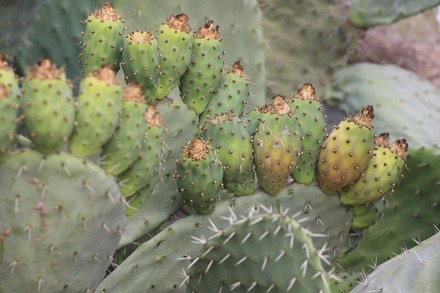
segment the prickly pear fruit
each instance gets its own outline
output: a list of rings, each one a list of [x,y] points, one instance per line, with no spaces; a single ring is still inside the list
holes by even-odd
[[[276,214],[266,207],[259,207],[260,211],[266,208],[267,212],[252,210],[247,217],[231,219],[231,225],[221,230],[213,226],[212,228],[216,233],[207,240],[199,242],[204,246],[204,251],[200,255],[191,257],[192,261],[185,273],[187,284],[187,292],[195,293],[204,292],[226,292],[230,291],[245,292],[316,292],[329,293],[330,275],[323,267],[322,261],[329,263],[324,254],[324,249],[318,250],[314,247],[312,240],[313,234],[301,226],[295,218],[287,215],[287,210]]]
[[[209,140],[211,145],[217,150],[224,170],[224,185],[226,190],[236,195],[249,195],[254,193],[255,174],[253,168],[253,155],[252,142],[250,137],[243,125],[238,121],[238,117],[230,113],[224,113],[213,117],[209,117],[203,131],[202,135],[205,140]]]
[[[373,203],[369,203],[362,205],[353,205],[352,208],[353,217],[352,228],[357,229],[366,229],[376,223],[380,219],[383,214],[383,211],[386,205],[386,201],[383,198]]]
[[[164,98],[178,85],[180,78],[185,72],[190,64],[194,37],[192,33],[192,30],[188,22],[189,18],[184,14],[180,14],[175,16],[170,16],[159,28],[158,42],[160,55],[159,68],[159,74],[156,86],[156,99],[160,100]]]
[[[318,158],[317,177],[320,188],[326,193],[330,195],[336,193],[359,178],[367,166],[371,158],[374,147],[374,132],[371,122],[374,117],[374,111],[372,106],[365,106],[360,113],[353,117],[349,117],[341,122],[332,131],[325,141]]]
[[[402,174],[405,164],[405,160],[408,149],[408,145],[405,139],[398,140],[391,145],[389,143],[389,133],[382,133],[375,139],[375,147],[372,158],[369,162],[367,167],[362,173],[360,177],[354,182],[341,191],[340,200],[343,205],[359,205],[377,201],[390,191],[391,191],[400,178]]]
[[[297,182],[303,184],[307,184],[311,183],[315,175],[318,156],[321,149],[325,134],[325,119],[322,111],[322,107],[313,87],[310,83],[306,83],[301,87],[291,99],[289,103],[290,107],[295,113],[300,125],[302,134],[302,151],[295,168],[291,174],[292,178]]]
[[[24,117],[24,125],[26,130],[36,149],[43,153],[47,154],[59,151],[67,142],[73,130],[75,118],[75,111],[72,88],[70,83],[67,79],[63,70],[58,68],[48,59],[44,59],[27,70],[26,76],[23,85],[23,98],[21,104]]]
[[[124,72],[126,81],[129,82],[135,82],[141,85],[143,93],[148,104],[152,104],[155,100],[155,86],[158,74],[159,56],[158,46],[156,37],[151,32],[139,31],[134,31],[124,38],[124,47],[122,53],[122,59],[121,66]]]
[[[199,125],[203,126],[207,118],[216,114],[226,113],[231,111],[239,116],[242,116],[245,105],[250,94],[249,89],[250,84],[249,79],[245,73],[243,66],[240,61],[236,61],[233,65],[224,75],[219,85],[214,92],[206,108],[199,117]]]
[[[0,272],[3,276],[0,285],[0,292],[91,292],[102,281],[111,262],[121,236],[125,220],[123,203],[114,178],[106,174],[99,167],[88,161],[65,153],[44,155],[34,150],[25,148],[11,154],[0,166]]]
[[[143,143],[137,159],[126,171],[119,175],[120,182],[119,184],[121,193],[126,196],[135,194],[139,190],[150,185],[154,178],[159,176],[162,168],[162,162],[166,147],[163,140],[164,132],[161,119],[155,107],[150,105],[144,114],[144,118],[147,126],[144,135],[144,141]]]
[[[198,114],[202,113],[205,109],[210,100],[212,94],[219,84],[221,76],[223,64],[223,48],[221,36],[218,30],[218,26],[214,25],[213,21],[209,20],[195,33],[192,55],[192,59],[187,70],[181,78],[179,87],[181,95],[185,103]]]
[[[122,106],[122,117],[120,122],[116,129],[114,134],[108,142],[103,146],[103,150],[101,154],[101,167],[113,175],[118,175],[127,169],[137,158],[143,143],[145,130],[146,126],[146,122],[143,115],[147,108],[144,97],[142,94],[141,88],[138,84],[131,83],[126,86],[124,90]]]
[[[123,45],[123,34],[125,30],[124,22],[120,15],[115,11],[110,2],[106,2],[104,6],[95,10],[86,20],[86,30],[82,34],[82,51],[80,55],[82,68],[84,76],[87,76],[88,74],[104,65],[111,65],[115,71],[118,71],[121,60],[121,52]]]
[[[116,75],[110,66],[104,66],[100,69],[93,72],[81,81],[77,103],[77,113],[76,117],[75,128],[69,140],[69,147],[72,152],[84,156],[89,156],[99,152],[101,148],[111,137],[119,122],[119,117],[122,106],[123,89],[116,78]]]
[[[283,96],[275,96],[271,105],[265,109],[266,112],[263,120],[260,124],[254,138],[254,154],[257,177],[261,188],[270,195],[275,195],[281,191],[287,181],[289,174],[293,171],[301,151],[301,132],[299,123],[291,111]]]
[[[223,168],[219,159],[218,153],[210,146],[209,142],[199,138],[194,138],[188,145],[183,148],[180,160],[177,161],[177,166],[176,175],[178,190],[181,194],[183,199],[198,213],[203,214],[209,214],[213,212],[215,207],[215,203],[219,200],[219,195],[222,188]]]
[[[0,55],[0,161],[12,149],[15,143],[15,132],[17,124],[17,117],[21,94],[17,79],[12,68],[9,67],[1,54]]]

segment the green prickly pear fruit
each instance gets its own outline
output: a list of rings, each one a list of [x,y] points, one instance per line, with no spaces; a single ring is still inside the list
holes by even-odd
[[[114,178],[89,161],[64,153],[44,155],[32,149],[24,148],[12,153],[0,166],[0,274],[8,277],[2,277],[0,284],[0,292],[92,292],[104,277],[120,240],[125,220],[123,203]]]
[[[118,175],[127,169],[137,158],[144,140],[144,135],[146,126],[146,122],[143,115],[147,108],[144,97],[142,94],[141,87],[135,83],[131,83],[126,86],[124,90],[122,106],[122,117],[120,122],[116,129],[114,134],[108,142],[103,146],[103,150],[101,154],[101,167],[113,175]]]
[[[245,105],[250,94],[249,89],[250,84],[249,79],[245,73],[243,66],[240,61],[236,61],[231,68],[224,75],[219,85],[213,94],[205,110],[199,117],[199,125],[203,126],[207,118],[208,117],[223,113],[232,112],[240,116],[242,116]]]
[[[194,138],[183,149],[180,160],[177,160],[177,164],[176,175],[178,190],[181,194],[184,201],[188,203],[198,214],[211,214],[215,208],[215,204],[219,199],[219,195],[222,188],[223,168],[219,159],[218,153],[210,146],[209,142],[199,138]]]
[[[310,184],[315,177],[317,161],[324,140],[325,132],[325,118],[322,112],[322,107],[313,87],[310,83],[306,83],[301,87],[291,99],[289,103],[290,107],[295,113],[300,125],[302,134],[302,151],[295,168],[291,174],[292,178],[297,182],[303,184]]]
[[[111,65],[115,71],[118,71],[121,60],[121,51],[123,47],[123,34],[125,30],[124,22],[120,15],[115,11],[110,2],[106,2],[104,6],[95,10],[86,20],[86,30],[82,34],[82,43],[81,41],[82,51],[80,56],[83,73],[85,76],[104,65]]]
[[[123,195],[127,196],[135,194],[139,190],[145,187],[149,187],[150,183],[154,181],[154,179],[160,176],[162,168],[162,163],[166,148],[163,138],[164,134],[164,130],[159,114],[154,106],[149,106],[147,110],[144,114],[144,118],[147,126],[144,135],[144,140],[137,159],[128,169],[118,176],[120,180],[120,190]]]
[[[213,117],[209,117],[203,131],[202,135],[205,140],[209,140],[211,145],[217,150],[224,170],[224,185],[226,190],[236,195],[249,195],[254,193],[255,175],[253,167],[253,155],[252,142],[250,137],[243,125],[238,121],[238,117],[230,113],[224,113]]]
[[[151,32],[139,31],[134,31],[124,38],[124,47],[122,53],[122,59],[121,66],[124,72],[126,81],[129,82],[135,82],[141,85],[143,93],[148,104],[152,104],[155,100],[155,86],[157,79],[159,67],[159,51],[156,37]]]
[[[194,39],[191,28],[188,22],[189,18],[186,14],[180,14],[175,16],[170,16],[159,28],[158,42],[160,55],[159,68],[159,74],[156,86],[156,91],[155,93],[156,99],[161,100],[167,96],[178,84],[181,76],[185,73],[191,61],[193,41]]]
[[[223,49],[222,40],[219,31],[219,27],[215,25],[212,20],[208,20],[195,34],[192,55],[192,59],[187,70],[181,78],[179,87],[181,95],[185,103],[198,114],[202,113],[208,104],[213,93],[219,84],[221,77],[223,62]]]
[[[26,76],[23,85],[23,98],[21,104],[24,117],[24,126],[36,149],[43,153],[47,154],[59,151],[67,142],[73,130],[75,118],[75,109],[71,84],[66,78],[64,71],[58,68],[48,59],[44,59],[27,70]]]
[[[321,189],[326,193],[330,195],[335,194],[359,178],[367,166],[371,158],[374,147],[374,132],[371,122],[374,117],[374,113],[373,106],[365,106],[360,113],[353,117],[349,117],[341,122],[332,131],[326,139],[318,158],[317,175],[318,183]]]
[[[362,205],[353,205],[352,208],[353,217],[352,228],[357,229],[366,229],[371,226],[375,224],[383,215],[383,211],[386,205],[386,201],[383,198],[373,203],[369,203]]]
[[[267,111],[264,115],[264,119],[260,124],[254,138],[254,154],[257,177],[261,188],[270,195],[275,195],[281,191],[287,181],[289,174],[293,171],[301,151],[301,131],[298,120],[295,118],[283,96],[278,95],[273,98],[272,104],[268,105],[262,110]]]
[[[372,158],[369,162],[367,167],[356,181],[346,187],[341,191],[340,200],[343,205],[359,205],[377,201],[390,191],[391,191],[400,178],[402,174],[405,164],[405,159],[407,155],[408,145],[405,139],[398,140],[391,145],[389,143],[389,133],[382,133],[375,139],[375,147]]]
[[[13,69],[9,67],[1,54],[0,55],[0,162],[4,156],[5,157],[8,152],[11,151],[15,143],[15,134],[17,123],[18,110],[20,102],[21,94],[17,78],[15,76]]]
[[[245,113],[244,114],[241,118],[243,124],[248,133],[251,137],[253,137],[257,131],[260,124],[264,117],[264,115],[261,111],[261,107],[257,107],[255,108],[249,112]]]
[[[205,247],[202,254],[191,257],[191,263],[184,275],[188,293],[213,292],[269,292],[273,293],[296,292],[313,292],[330,293],[330,282],[331,274],[326,272],[322,262],[329,263],[324,253],[325,247],[319,250],[314,247],[312,240],[313,234],[301,226],[295,218],[287,215],[287,211],[281,210],[278,214],[265,207],[258,207],[260,210],[252,209],[248,216],[239,218],[232,214],[230,218],[231,225],[221,230],[214,225],[210,228],[217,233],[212,236],[200,238],[199,243]]]
[[[111,137],[119,122],[122,105],[123,88],[118,81],[115,73],[110,66],[103,66],[102,68],[93,72],[81,81],[79,91],[79,95],[76,102],[77,111],[75,128],[69,140],[69,147],[72,152],[84,156],[90,156],[99,152],[101,148]]]

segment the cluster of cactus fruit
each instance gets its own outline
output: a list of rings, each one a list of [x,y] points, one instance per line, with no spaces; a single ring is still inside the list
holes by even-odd
[[[202,216],[212,214],[222,197],[252,196],[259,187],[270,197],[276,198],[289,184],[317,185],[327,195],[339,195],[340,204],[352,208],[354,229],[365,229],[375,222],[377,205],[383,204],[383,198],[399,181],[404,168],[408,145],[403,138],[391,144],[388,133],[375,135],[371,124],[374,114],[372,105],[364,107],[360,113],[344,120],[327,135],[322,106],[311,84],[306,83],[287,99],[281,95],[274,96],[271,102],[245,112],[251,82],[239,60],[225,70],[221,37],[217,26],[210,19],[194,33],[185,14],[170,16],[156,32],[135,31],[125,35],[124,21],[109,2],[88,17],[83,35],[81,62],[83,73],[77,92],[62,70],[46,58],[28,69],[20,82],[4,58],[0,56],[0,273],[8,277],[0,286],[2,292],[36,291],[41,292],[94,290],[103,278],[125,229],[124,221],[148,202],[148,191],[170,174],[187,208]],[[198,256],[184,258],[192,261],[183,276],[189,292],[221,292],[222,288],[244,292],[288,292],[296,288],[302,292],[330,292],[330,280],[335,276],[325,267],[331,263],[325,254],[326,248],[316,249],[311,238],[326,236],[317,235],[301,225],[303,221],[283,210],[276,211],[262,206],[240,219],[231,213],[229,228],[219,229],[212,225],[213,237],[198,239],[207,249]],[[194,133],[186,145],[177,145],[163,125],[164,113],[181,101],[169,97],[178,89],[186,112],[198,117]],[[175,162],[169,171],[167,163],[173,150]],[[239,272],[255,272],[251,278]],[[118,78],[117,71],[122,68],[123,78]],[[88,268],[78,275],[82,267]]]

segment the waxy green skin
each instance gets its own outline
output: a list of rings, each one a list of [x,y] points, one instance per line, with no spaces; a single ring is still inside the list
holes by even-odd
[[[399,180],[402,174],[405,164],[405,160],[395,154],[388,147],[377,147],[373,152],[373,156],[369,162],[367,168],[363,171],[361,176],[354,182],[342,190],[340,196],[341,204],[346,205],[364,204],[377,201],[387,193],[392,190],[394,186]]]
[[[43,79],[27,76],[23,84],[23,97],[21,102],[21,106],[24,117],[24,125],[29,137],[32,141],[36,149],[43,153],[49,154],[60,150],[67,142],[69,137],[73,131],[75,118],[75,109],[72,89],[70,84],[66,79],[64,73],[57,79]]]
[[[243,124],[251,137],[253,137],[257,131],[260,124],[263,120],[264,118],[264,114],[258,108],[254,108],[253,110],[248,113],[245,113],[241,118]]]
[[[250,195],[254,193],[255,175],[253,168],[253,151],[252,142],[250,137],[243,125],[239,123],[238,118],[232,118],[229,120],[225,120],[218,124],[213,124],[209,118],[204,129],[202,135],[205,140],[209,139],[212,147],[218,150],[219,159],[222,163],[224,170],[224,188],[235,195]]]
[[[92,290],[102,281],[111,262],[110,256],[114,253],[120,240],[125,220],[123,204],[114,178],[108,175],[93,163],[62,152],[58,154],[44,155],[32,149],[24,148],[10,154],[7,160],[0,164],[0,231],[0,273],[5,276],[0,283],[0,292],[74,292]]]
[[[182,196],[183,200],[189,204],[198,214],[211,214],[215,208],[215,204],[219,199],[219,195],[222,188],[223,170],[219,157],[216,151],[211,148],[205,159],[197,160],[193,160],[182,155],[180,160],[178,161],[176,170],[177,184],[178,189]]]
[[[218,233],[217,237],[209,237],[203,252],[208,252],[192,258],[199,257],[198,261],[191,266],[188,271],[189,280],[186,292],[190,293],[227,291],[239,281],[238,292],[291,292],[330,292],[328,276],[322,265],[317,251],[313,245],[312,239],[294,218],[275,213],[257,213],[230,225]],[[308,270],[304,270],[304,263]],[[295,282],[291,284],[293,277]],[[316,278],[312,277],[319,274]]]
[[[19,86],[18,81],[12,69],[6,68],[0,70],[0,85],[3,85],[6,89],[7,93],[5,97],[0,98],[0,161],[8,152],[12,150],[15,143],[15,132],[17,124],[16,120],[17,118],[19,105],[21,96],[21,92]]]
[[[260,187],[270,195],[275,195],[281,191],[287,181],[289,174],[293,171],[301,151],[302,142],[301,139],[301,132],[298,121],[292,116],[288,115],[278,115],[268,113],[264,115],[264,120],[260,124],[254,138],[254,153],[256,173]]]
[[[184,102],[198,114],[201,114],[205,109],[209,102],[214,91],[219,84],[222,75],[223,59],[223,47],[221,39],[194,37],[194,41],[192,55],[192,60],[187,70],[181,78],[179,86],[180,92]]]
[[[139,190],[147,186],[149,186],[155,177],[160,176],[161,170],[163,168],[162,163],[166,147],[163,139],[164,131],[162,128],[155,126],[147,126],[144,135],[144,140],[136,160],[128,169],[118,176],[120,180],[120,190],[123,195],[127,196],[135,194]]]
[[[157,40],[155,37],[151,38],[148,42],[142,43],[137,43],[131,40],[130,35],[129,35],[124,38],[124,45],[122,53],[122,59],[121,66],[124,72],[126,81],[129,82],[135,82],[141,85],[142,91],[148,104],[152,104],[155,100],[155,87],[158,75],[159,67],[159,52]]]
[[[147,105],[143,103],[128,101],[122,101],[122,118],[111,139],[103,146],[103,150],[101,154],[101,167],[113,175],[118,175],[124,171],[134,163],[138,157],[141,148],[144,141],[144,135],[146,127],[146,122],[143,115],[147,108]]]
[[[118,71],[121,60],[121,50],[123,47],[123,34],[125,30],[124,22],[121,20],[112,21],[108,20],[102,20],[91,14],[86,21],[86,29],[83,35],[82,42],[81,65],[83,71],[83,75],[85,76],[104,65],[111,65],[115,71]]]
[[[357,229],[366,229],[371,226],[375,224],[381,217],[383,215],[383,211],[386,205],[386,200],[382,199],[373,203],[369,203],[362,205],[352,205],[353,221],[352,228]]]
[[[317,177],[320,188],[326,193],[330,195],[335,194],[343,188],[347,186],[359,178],[367,166],[372,156],[372,152],[374,148],[374,134],[373,130],[366,127],[361,127],[350,121],[344,120],[333,130],[325,141],[318,158]]]
[[[290,108],[295,111],[295,115],[298,119],[302,134],[302,147],[301,154],[295,168],[291,174],[292,178],[297,182],[303,184],[310,184],[314,179],[316,171],[317,160],[324,140],[325,132],[325,119],[321,109],[321,105],[319,101],[315,100],[292,99],[289,103]]]
[[[158,42],[160,55],[159,68],[159,75],[157,80],[155,96],[157,100],[161,100],[167,96],[178,84],[181,76],[185,73],[192,59],[192,49],[194,37],[192,33],[188,33],[181,31],[176,31],[168,26],[167,24],[162,24],[159,28]]]
[[[249,90],[250,83],[247,79],[232,72],[226,72],[223,76],[219,85],[213,93],[209,102],[202,114],[199,117],[199,125],[202,126],[205,124],[207,117],[212,117],[216,114],[231,112],[239,116],[242,116],[244,108],[250,93]]]
[[[69,148],[71,152],[84,156],[90,156],[100,151],[102,146],[110,139],[113,134],[115,129],[119,123],[121,108],[122,110],[122,99],[123,89],[121,85],[117,84],[109,84],[96,78],[91,75],[82,80],[80,84],[80,92],[76,103],[77,107],[76,124],[74,131],[69,140]]]

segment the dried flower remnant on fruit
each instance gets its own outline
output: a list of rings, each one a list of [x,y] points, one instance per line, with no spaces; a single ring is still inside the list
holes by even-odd
[[[389,148],[390,145],[389,144],[390,140],[389,133],[381,133],[380,135],[375,138],[375,145],[378,147],[382,147]]]
[[[64,72],[63,69],[57,68],[55,64],[52,63],[49,59],[45,58],[45,59],[40,60],[37,64],[31,67],[27,70],[27,74],[28,78],[32,79],[34,78],[44,80],[51,80],[60,79]]]
[[[94,77],[99,80],[105,82],[109,84],[119,84],[119,82],[116,76],[116,74],[115,72],[110,65],[107,65],[103,66],[99,69],[96,70],[92,73],[93,77]]]
[[[403,159],[405,159],[407,155],[408,151],[408,144],[406,140],[407,139],[401,139],[396,141],[390,146],[390,150],[399,157]]]
[[[2,54],[0,54],[0,69],[3,70],[3,69],[5,70],[9,69],[8,64],[6,60]]]
[[[171,16],[166,20],[166,24],[171,28],[175,30],[184,32],[189,33],[192,31],[192,30],[188,22],[189,18],[186,14],[179,14],[175,16]]]
[[[206,157],[209,152],[209,143],[201,139],[197,138],[196,138],[191,141],[189,145],[184,147],[183,150],[183,154],[184,156],[193,160],[201,160],[206,159]]]
[[[291,112],[289,105],[286,101],[284,97],[280,95],[277,95],[272,98],[272,107],[270,112],[274,114],[283,115],[289,114],[290,110]]]
[[[316,93],[314,87],[309,83],[305,83],[302,87],[297,90],[295,94],[292,98],[300,99],[305,100],[318,100],[318,98],[316,98]]]
[[[232,112],[227,112],[229,113],[225,113],[219,114],[221,115],[216,114],[212,117],[208,117],[207,119],[211,124],[216,125],[222,124],[225,121],[230,121],[237,115]]]
[[[245,73],[244,68],[240,61],[239,60],[235,62],[229,71],[229,72],[234,74],[243,78],[247,81],[249,80],[248,76]]]
[[[127,101],[135,103],[141,103],[145,101],[143,94],[142,96],[142,91],[140,86],[138,84],[134,83],[130,83],[124,88],[123,99],[125,101]]]
[[[363,110],[354,117],[349,117],[348,120],[353,122],[362,127],[366,127],[370,129],[374,127],[371,124],[372,119],[373,121],[374,115],[374,111],[373,106],[369,105],[361,109]]]
[[[96,9],[93,13],[94,16],[99,19],[105,21],[115,21],[123,19],[118,15],[116,11],[113,7],[110,2],[106,2],[105,5],[100,8]]]
[[[197,38],[216,39],[220,40],[221,38],[219,31],[219,26],[214,24],[212,20],[208,20],[203,26],[201,26],[195,34],[196,39]]]
[[[144,117],[146,121],[148,126],[151,127],[153,126],[160,127],[162,126],[162,122],[158,111],[157,110],[155,106],[149,106],[145,112],[144,113]]]

